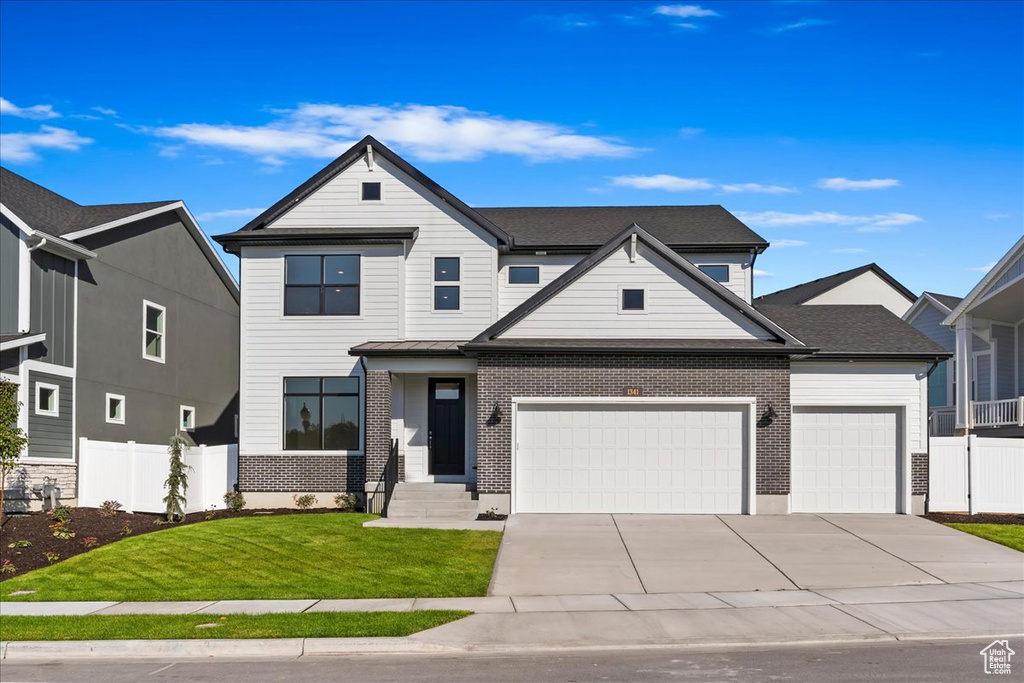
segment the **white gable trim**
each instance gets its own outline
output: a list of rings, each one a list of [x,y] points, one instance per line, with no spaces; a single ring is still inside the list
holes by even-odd
[[[1001,274],[1008,265],[1024,254],[1024,235],[1016,243],[997,263],[953,310],[943,322],[944,325],[951,326],[955,325],[957,321],[985,293],[987,289]]]
[[[947,315],[951,312],[951,309],[940,302],[926,292],[921,295],[918,299],[904,315],[903,318],[906,323],[911,323],[913,319],[923,311],[926,305],[930,305]]]

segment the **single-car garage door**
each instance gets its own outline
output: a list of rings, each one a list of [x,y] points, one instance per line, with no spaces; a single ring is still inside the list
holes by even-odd
[[[900,443],[899,412],[896,408],[854,407],[803,408],[795,407],[793,411],[791,492],[793,512],[866,512],[889,513],[897,512]]]
[[[520,404],[516,414],[514,510],[521,513],[742,513],[745,508],[745,472],[748,454],[747,405],[613,404]]]

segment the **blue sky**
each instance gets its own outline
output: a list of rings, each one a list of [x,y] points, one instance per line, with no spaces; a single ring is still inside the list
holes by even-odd
[[[82,204],[183,198],[208,234],[229,232],[294,188],[364,133],[374,134],[470,205],[723,204],[775,245],[757,261],[759,294],[875,260],[912,289],[964,295],[1024,231],[1024,7],[1021,2],[382,3],[0,2],[0,152],[5,166]]]

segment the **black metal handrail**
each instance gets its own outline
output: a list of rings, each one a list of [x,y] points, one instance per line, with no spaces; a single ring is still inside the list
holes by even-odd
[[[377,514],[387,518],[388,509],[399,474],[398,459],[398,439],[393,439],[390,445],[389,456],[382,473],[373,491],[367,493],[366,512],[373,514]]]

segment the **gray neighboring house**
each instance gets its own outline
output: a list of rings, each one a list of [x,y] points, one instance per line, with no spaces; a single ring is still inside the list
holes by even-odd
[[[235,443],[238,406],[238,349],[239,291],[236,282],[181,201],[82,206],[5,169],[0,170],[0,374],[20,385],[21,419],[31,441],[19,468],[9,482],[8,499],[26,507],[38,502],[44,485],[57,485],[62,500],[76,499],[79,438],[121,442],[164,443],[180,428],[196,443],[212,445]]]

